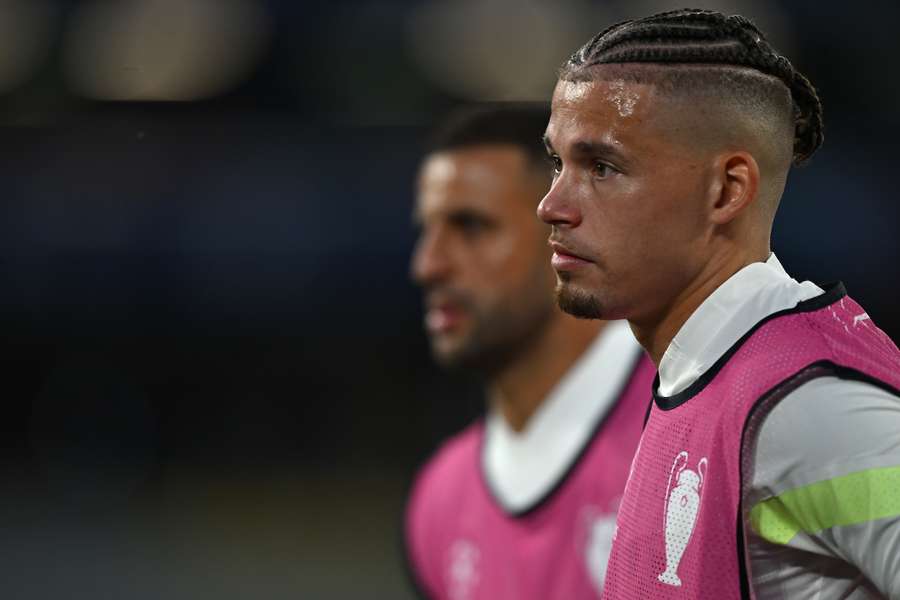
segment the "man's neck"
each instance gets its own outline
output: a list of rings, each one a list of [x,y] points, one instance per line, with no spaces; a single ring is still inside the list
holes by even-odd
[[[771,253],[767,247],[764,251],[750,252],[738,252],[717,257],[707,263],[705,267],[683,291],[657,315],[642,320],[629,320],[634,335],[657,367],[672,340],[687,320],[697,309],[715,290],[736,273],[745,267],[755,262],[764,262]]]
[[[594,340],[605,322],[579,320],[560,312],[530,344],[521,351],[513,361],[491,379],[488,386],[488,397],[495,409],[499,411],[512,430],[519,432],[525,429],[528,422],[557,383]]]

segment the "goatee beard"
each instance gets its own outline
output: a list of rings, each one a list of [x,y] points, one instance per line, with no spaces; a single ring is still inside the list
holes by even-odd
[[[558,305],[561,310],[577,318],[588,319],[602,319],[602,308],[598,298],[580,290],[573,290],[563,282],[559,282],[557,286],[555,292]]]

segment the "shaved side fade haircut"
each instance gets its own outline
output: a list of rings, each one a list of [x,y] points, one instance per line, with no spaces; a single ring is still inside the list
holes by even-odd
[[[692,99],[700,98],[727,111],[745,114],[765,129],[759,133],[782,147],[776,153],[779,163],[799,165],[807,161],[823,142],[823,119],[821,102],[813,85],[769,44],[762,32],[745,17],[698,9],[681,9],[616,24],[598,34],[568,59],[561,68],[559,76],[563,81],[617,80],[656,86],[663,94]]]

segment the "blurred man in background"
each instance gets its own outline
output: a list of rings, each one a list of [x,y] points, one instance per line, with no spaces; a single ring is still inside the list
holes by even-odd
[[[815,90],[746,18],[707,11],[680,10],[622,23],[596,36],[571,57],[560,72],[545,140],[556,170],[553,184],[538,213],[551,226],[560,305],[571,314],[597,319],[625,319],[659,368],[652,407],[623,500],[605,587],[606,597],[616,600],[679,598],[845,599],[900,597],[900,351],[839,284],[823,287],[791,279],[769,248],[773,221],[791,165],[806,161],[822,143],[822,108]]]
[[[424,291],[426,328],[435,358],[441,365],[475,371],[483,376],[488,403],[486,416],[445,443],[418,475],[408,505],[405,540],[414,578],[424,596],[437,600],[538,600],[599,598],[618,504],[650,398],[649,391],[654,371],[624,322],[603,323],[576,319],[558,310],[554,298],[555,275],[548,264],[547,229],[533,214],[550,181],[550,167],[539,141],[550,114],[546,106],[492,105],[457,113],[438,134],[420,169],[415,215],[422,232],[412,258],[412,276]]]

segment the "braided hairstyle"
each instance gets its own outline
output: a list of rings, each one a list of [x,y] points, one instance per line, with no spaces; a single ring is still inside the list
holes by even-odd
[[[792,99],[794,132],[793,164],[801,164],[810,158],[824,140],[822,106],[814,86],[767,42],[761,31],[748,19],[740,15],[727,16],[713,10],[682,9],[662,13],[613,25],[597,35],[570,57],[561,69],[560,78],[566,80],[590,79],[590,68],[600,65],[619,65],[633,63],[650,63],[662,66],[686,65],[751,70],[773,78],[786,87]]]

